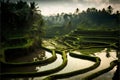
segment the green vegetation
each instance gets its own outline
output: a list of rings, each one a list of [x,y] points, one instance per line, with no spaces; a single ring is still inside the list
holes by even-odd
[[[41,38],[43,36],[41,36],[43,32],[42,31],[42,27],[44,24],[43,18],[42,18],[41,14],[38,14],[37,11],[36,3],[35,2],[31,2],[30,5],[28,3],[21,0],[16,2],[16,3],[8,1],[10,0],[3,1],[5,0],[1,1],[1,5],[0,7],[2,12],[1,15],[1,24],[0,28],[1,30],[1,34],[0,51],[4,52],[2,54],[1,52],[0,55],[4,56],[5,59],[6,55],[4,55],[4,53],[6,54],[5,52],[8,51],[12,51],[14,52],[16,50],[20,50],[18,51],[22,50],[24,54],[25,51],[26,53],[29,52],[30,49],[34,50],[35,48],[39,48],[41,45],[41,41],[42,43]],[[0,60],[6,60],[4,59],[0,57]],[[8,53],[7,55],[9,55]],[[22,52],[21,53],[22,55]]]
[[[1,62],[1,64],[5,66],[9,66],[10,68],[10,66],[14,67],[18,66],[16,67],[20,66],[18,67],[23,66],[28,66],[37,65],[44,64],[48,64],[53,62],[57,59],[55,51],[53,50],[45,49],[44,47],[45,50],[51,52],[52,53],[52,57],[49,58],[41,61],[39,61],[27,62],[15,63],[5,62]]]
[[[37,11],[36,4],[33,2],[30,3],[30,5],[25,2],[21,0],[16,2],[17,3],[9,2],[9,0],[6,1],[1,1],[1,7],[0,7],[2,12],[1,15],[1,22],[2,20],[1,24],[2,22],[1,26],[2,32],[1,31],[2,41],[9,39],[7,38],[10,37],[16,37],[20,36],[20,37],[26,34],[28,35],[30,31],[34,31],[35,28],[37,31],[38,32],[42,31],[40,30],[43,24],[43,20],[41,16],[41,14],[37,14],[36,11]]]
[[[83,80],[89,80],[97,77],[109,71],[114,68],[117,64],[117,61],[115,60],[111,62],[109,67],[100,71],[99,71],[88,76],[82,79]]]
[[[63,44],[65,47],[66,45],[68,50],[72,49],[73,51],[76,50],[81,52],[82,53],[87,55],[92,54],[96,52],[98,52],[102,50],[104,48],[114,48],[116,43],[117,43],[119,42],[119,38],[117,38],[117,32],[115,31],[106,31],[90,30],[83,30],[75,29],[77,30],[73,31],[69,34],[60,38],[59,38],[55,40],[59,42],[57,43]],[[92,36],[93,35],[95,36]]]
[[[8,77],[10,78],[15,77],[19,78],[20,77],[30,77],[43,76],[51,74],[59,71],[63,69],[67,64],[67,56],[65,52],[63,51],[64,52],[54,51],[57,52],[62,55],[62,57],[63,61],[61,65],[53,69],[48,70],[40,72],[24,72],[20,73],[22,72],[10,73],[4,73],[0,74],[1,77],[2,75],[2,78],[7,78],[5,77],[9,78]],[[38,63],[39,63],[39,62],[38,61]]]
[[[118,15],[120,15],[119,11],[117,11],[113,13],[114,10],[113,10],[112,6],[109,6],[105,9],[104,7],[102,10],[98,10],[95,8],[89,8],[85,11],[79,12],[79,8],[76,9],[77,13],[72,13],[74,14],[70,13],[70,14],[63,13],[51,16],[45,17],[47,16],[43,16],[43,17],[45,20],[46,29],[45,27],[46,34],[46,38],[47,37],[51,38],[49,37],[61,36],[66,34],[76,29],[77,28],[81,30],[82,32],[87,33],[83,31],[86,30],[84,31],[88,30],[91,31],[91,30],[96,33],[98,32],[96,31],[102,32],[102,31],[106,32],[103,34],[110,33],[108,32],[119,30],[120,26],[119,27],[120,23],[120,20],[119,22],[120,16]],[[58,32],[59,34],[55,33]]]
[[[105,48],[90,48],[88,49],[80,49],[79,51],[83,54],[88,55],[93,54],[97,52],[99,52]]]
[[[120,50],[119,48],[120,46],[120,15],[119,11],[117,11],[113,13],[113,9],[112,6],[109,6],[105,9],[104,7],[102,10],[98,10],[95,8],[89,8],[85,11],[80,12],[79,14],[79,8],[76,9],[75,13],[71,14],[68,14],[64,13],[51,16],[43,16],[39,14],[38,13],[37,7],[35,2],[30,2],[30,4],[21,0],[17,1],[15,3],[8,0],[2,0],[1,3],[0,10],[1,8],[1,24],[0,28],[1,30],[0,51],[0,64],[2,64],[2,68],[6,67],[4,66],[15,67],[30,66],[43,64],[46,65],[51,63],[54,62],[57,58],[56,54],[58,54],[62,55],[63,63],[57,67],[53,69],[48,70],[39,72],[15,72],[11,73],[7,72],[0,72],[0,76],[4,78],[9,77],[9,78],[30,77],[34,77],[50,75],[45,78],[44,80],[53,80],[61,78],[66,78],[80,74],[85,73],[96,68],[100,65],[100,58],[95,55],[92,55],[95,57],[89,56],[92,54],[99,52],[105,48],[107,48],[106,52],[107,54],[107,58],[109,58],[110,57],[109,52],[111,49],[115,49],[117,53],[116,53],[118,58]],[[51,75],[52,74],[58,72],[64,68],[67,64],[68,60],[67,55],[68,51],[71,57],[87,60],[95,62],[96,63],[87,68],[67,73]],[[37,49],[42,49],[51,53],[52,53],[52,57],[49,58],[44,60],[39,61],[29,62],[12,63],[7,60],[9,60],[8,58],[12,59],[24,56],[27,56],[33,52]],[[109,71],[114,68],[118,64],[117,60],[112,62],[111,62],[110,66],[107,68],[92,74],[82,79],[84,80],[90,80],[104,73]],[[45,39],[51,39],[51,42],[49,41],[51,45],[43,46],[41,42]],[[70,53],[73,51],[78,51],[82,53],[82,55],[73,53]],[[56,49],[49,49],[45,47],[50,46],[56,47],[54,48]],[[117,68],[116,72],[119,69]],[[43,35],[46,34],[45,36]]]
[[[74,53],[70,53],[70,56],[77,58],[84,59],[85,60],[89,60],[95,62],[95,64],[87,68],[75,71],[67,73],[59,74],[49,76],[46,78],[42,80],[54,80],[58,79],[71,77],[75,75],[80,74],[87,72],[96,68],[100,65],[100,58],[96,57],[92,57],[83,55],[79,55]]]

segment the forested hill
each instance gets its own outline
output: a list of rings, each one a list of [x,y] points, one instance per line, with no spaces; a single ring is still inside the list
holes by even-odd
[[[98,29],[96,30],[100,29],[103,30],[101,29],[108,30],[115,30],[119,29],[120,21],[120,15],[119,11],[117,11],[115,12],[113,8],[111,7],[113,6],[109,6],[106,8],[101,9],[103,10],[99,10],[95,8],[89,8],[85,11],[79,12],[80,11],[78,7],[73,14],[71,13],[69,14],[63,13],[55,15],[47,16],[48,17],[44,16],[45,24],[47,26],[46,30],[50,33],[49,31],[52,30],[54,31],[55,30],[58,35],[58,33],[61,34],[59,30],[61,30],[66,33],[67,32],[68,32],[75,29],[76,28],[91,30],[91,29],[93,30],[94,28],[94,30]]]
[[[28,3],[21,0],[15,2],[11,2],[8,0],[3,1],[5,0],[1,1],[0,0],[1,4],[0,8],[1,10],[1,14],[0,12],[1,18],[1,28],[0,26],[1,31],[2,41],[6,40],[8,38],[18,37],[22,37],[29,36],[29,37],[33,35],[34,33],[38,33],[40,35],[41,33],[43,24],[44,24],[41,14],[38,14],[37,11],[36,3],[34,2],[30,2],[30,4],[28,4]]]

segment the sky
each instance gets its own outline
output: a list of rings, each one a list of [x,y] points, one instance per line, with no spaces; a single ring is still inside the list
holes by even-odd
[[[22,1],[27,1],[29,2],[34,1],[38,4],[37,6],[39,7],[38,10],[41,10],[41,14],[46,16],[50,15],[54,15],[55,14],[64,12],[65,13],[74,13],[77,7],[78,8],[79,8],[80,11],[86,10],[87,8],[91,8],[96,7],[94,8],[100,9],[108,7],[110,5],[112,6],[114,10],[119,10],[120,12],[120,0],[24,0]],[[13,1],[17,1],[15,0],[10,0]]]

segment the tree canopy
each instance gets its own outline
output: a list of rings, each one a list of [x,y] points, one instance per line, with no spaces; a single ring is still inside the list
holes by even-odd
[[[28,34],[35,29],[40,32],[42,31],[42,27],[44,23],[43,19],[42,18],[41,14],[36,13],[37,9],[36,11],[37,7],[36,9],[36,4],[35,2],[31,2],[30,5],[28,3],[21,0],[17,1],[16,3],[12,2],[9,2],[9,0],[5,1],[1,1],[1,5],[0,7],[1,11],[0,16],[1,14],[1,33],[2,37],[6,38],[10,36],[17,35],[23,35]]]

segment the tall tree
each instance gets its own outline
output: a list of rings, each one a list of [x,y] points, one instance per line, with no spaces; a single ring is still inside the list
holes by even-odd
[[[110,15],[113,11],[113,9],[111,5],[107,7],[107,10]]]
[[[106,12],[105,8],[103,8],[102,11],[104,14]]]
[[[77,8],[75,12],[77,15],[79,12],[79,8]]]

